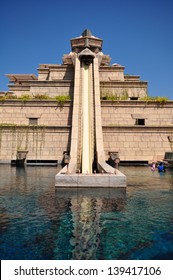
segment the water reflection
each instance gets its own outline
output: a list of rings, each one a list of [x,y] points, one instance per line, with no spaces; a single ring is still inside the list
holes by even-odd
[[[127,190],[123,189],[99,188],[87,188],[55,189],[54,184],[54,179],[58,169],[54,167],[26,167],[23,169],[18,169],[0,165],[0,255],[1,259],[114,259],[156,259],[160,258],[169,259],[173,258],[173,171],[169,170],[162,176],[156,172],[152,173],[148,167],[120,167],[122,172],[126,174],[128,186]]]
[[[0,207],[0,235],[4,230],[5,232],[5,230],[8,226],[9,221],[9,217],[5,208],[4,207]]]
[[[56,204],[58,212],[63,212],[67,211],[67,205],[70,206],[71,215],[73,227],[72,231],[72,235],[70,239],[70,243],[72,246],[72,259],[96,259],[97,250],[99,246],[100,242],[100,234],[101,230],[100,225],[100,216],[102,212],[121,211],[124,207],[125,200],[126,196],[126,191],[124,188],[120,189],[112,189],[108,188],[102,189],[83,189],[78,188],[76,189],[60,189],[56,190]]]

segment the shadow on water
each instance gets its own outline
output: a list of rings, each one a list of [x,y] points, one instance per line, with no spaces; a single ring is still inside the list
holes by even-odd
[[[126,174],[128,183],[127,191],[124,189],[98,188],[90,189],[92,188],[55,189],[54,184],[54,177],[57,172],[57,168],[53,167],[27,167],[22,169],[0,166],[0,201],[1,205],[0,212],[0,255],[1,259],[98,259],[172,259],[173,255],[173,171],[169,170],[162,176],[156,172],[152,173],[149,167],[120,167],[120,171]]]

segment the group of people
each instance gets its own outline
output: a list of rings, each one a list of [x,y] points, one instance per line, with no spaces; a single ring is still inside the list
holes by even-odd
[[[151,170],[154,172],[156,169],[157,167],[158,172],[166,173],[164,172],[166,172],[166,168],[162,160],[161,163],[160,161],[157,165],[154,161],[152,164]]]

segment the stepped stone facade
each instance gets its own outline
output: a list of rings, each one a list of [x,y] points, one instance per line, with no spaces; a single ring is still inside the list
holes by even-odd
[[[91,33],[86,33],[79,37],[71,39],[71,52],[63,56],[63,60],[62,64],[40,64],[38,70],[38,76],[31,74],[7,74],[10,81],[9,86],[9,92],[0,92],[0,163],[9,163],[16,158],[17,153],[21,151],[27,151],[27,159],[26,163],[37,162],[61,163],[64,151],[69,151],[70,147],[73,105],[73,98],[75,83],[74,72],[74,57],[81,52],[79,43],[84,44],[95,50],[96,56],[98,51],[100,57],[99,74],[99,78],[101,105],[102,126],[105,154],[107,159],[110,152],[114,152],[119,153],[120,161],[131,162],[148,162],[163,159],[165,152],[171,151],[172,147],[173,125],[172,121],[173,117],[173,101],[168,101],[164,103],[139,100],[147,96],[147,89],[148,85],[146,81],[141,81],[139,76],[129,75],[124,74],[125,67],[118,64],[111,65],[109,55],[102,54],[102,39],[92,36]],[[61,98],[66,96],[70,98],[62,103]],[[113,97],[117,100],[104,100],[108,97]]]

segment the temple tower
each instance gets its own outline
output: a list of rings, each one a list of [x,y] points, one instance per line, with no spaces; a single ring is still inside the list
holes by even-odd
[[[109,56],[104,56],[102,53],[102,40],[93,36],[87,28],[82,34],[82,36],[72,39],[71,40],[71,45],[72,51],[69,56],[64,56],[64,63],[68,62],[70,55],[75,69],[74,80],[74,88],[73,105],[71,143],[70,153],[71,155],[71,165],[76,166],[76,169],[83,173],[87,173],[91,174],[98,169],[98,162],[105,162],[104,154],[102,130],[101,117],[100,97],[99,74],[99,66],[102,62],[103,57],[108,64],[110,60]]]

